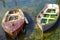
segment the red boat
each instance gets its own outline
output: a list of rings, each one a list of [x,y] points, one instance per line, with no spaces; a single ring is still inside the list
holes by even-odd
[[[5,32],[7,33],[11,36],[16,37],[20,30],[23,28],[25,19],[23,12],[19,9],[17,9],[8,11],[7,12],[4,17],[2,21],[2,26]]]

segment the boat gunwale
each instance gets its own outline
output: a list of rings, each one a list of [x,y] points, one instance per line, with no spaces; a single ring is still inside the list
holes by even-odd
[[[9,14],[9,12],[8,10],[3,18],[2,23],[5,22],[7,15],[15,15],[13,14]],[[19,11],[20,12],[22,13],[18,13],[23,15],[23,21],[24,19],[24,15],[22,11],[21,10],[22,9],[18,9]],[[13,20],[16,21],[18,20]],[[19,16],[20,16],[20,15],[19,14]]]

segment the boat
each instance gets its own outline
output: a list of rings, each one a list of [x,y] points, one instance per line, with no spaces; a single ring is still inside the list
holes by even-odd
[[[46,4],[44,7],[37,16],[37,24],[39,27],[43,32],[51,28],[57,21],[59,17],[59,5],[57,4]]]
[[[25,20],[28,25],[28,21],[24,15],[21,9],[13,9],[11,10],[6,12],[5,16],[3,18],[2,22],[2,26],[5,32],[11,37],[16,37],[18,35],[19,31],[21,31],[23,29],[25,22]]]

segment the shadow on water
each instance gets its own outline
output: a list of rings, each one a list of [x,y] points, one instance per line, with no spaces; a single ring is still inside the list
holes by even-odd
[[[4,32],[1,26],[0,27],[0,40],[6,40],[6,37]]]
[[[29,40],[29,37],[32,32],[34,28],[33,25],[34,27],[34,23],[32,19],[28,14],[29,13],[24,12],[25,17],[28,19],[29,24],[25,25],[26,32],[23,33],[21,30],[20,32],[16,38],[17,39],[13,39],[16,40]],[[6,39],[9,40],[13,40],[12,38],[7,35],[6,34]]]
[[[29,24],[27,25],[26,26],[26,36],[27,40],[30,38],[28,38],[32,32],[34,28],[34,23],[32,19],[28,14],[29,13],[24,12],[25,17],[28,19]]]

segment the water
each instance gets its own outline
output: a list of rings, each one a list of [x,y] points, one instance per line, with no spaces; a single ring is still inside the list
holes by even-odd
[[[24,14],[27,18],[29,22],[29,24],[25,26],[25,29],[26,29],[26,33],[23,33],[21,32],[19,33],[19,35],[17,36],[16,40],[42,40],[42,39],[48,40],[49,39],[50,40],[58,39],[59,40],[60,38],[59,37],[60,37],[59,35],[60,35],[60,31],[59,31],[60,30],[59,28],[60,28],[60,26],[57,25],[60,24],[60,21],[59,21],[60,19],[58,21],[57,24],[56,24],[57,26],[54,26],[54,28],[47,31],[42,34],[41,30],[39,29],[39,27],[36,25],[36,17],[40,11],[44,7],[45,4],[47,4],[47,3],[56,3],[56,0],[0,0],[0,40],[14,40],[7,35],[4,31],[1,25],[1,22],[4,15],[5,15],[6,11],[11,10],[11,9],[17,9],[17,8],[20,8],[24,12]],[[57,1],[57,4],[59,1]],[[42,35],[44,36],[42,37]],[[59,23],[58,22],[59,22]],[[43,34],[44,34],[44,35]],[[55,37],[56,36],[56,37]]]

